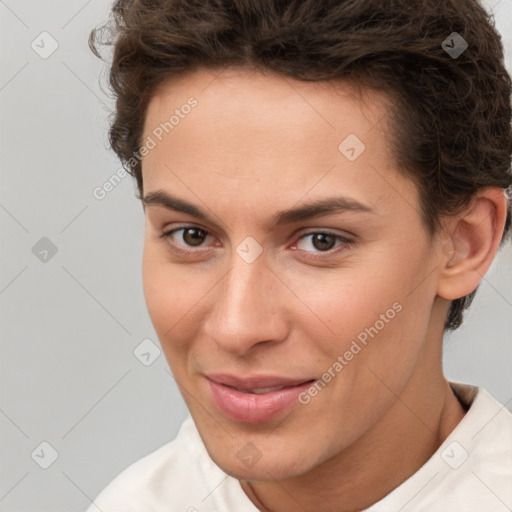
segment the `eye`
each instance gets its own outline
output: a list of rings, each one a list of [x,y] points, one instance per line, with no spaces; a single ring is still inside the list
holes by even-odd
[[[304,234],[292,247],[292,249],[298,249],[307,252],[313,252],[322,253],[331,252],[335,247],[344,246],[350,246],[353,242],[347,238],[337,234],[328,232],[318,231],[320,232],[312,232]],[[303,248],[299,247],[303,241]],[[336,241],[340,243],[336,246]]]
[[[181,245],[187,247],[199,247],[210,234],[205,230],[194,226],[186,226],[184,227],[176,228],[162,233],[161,237],[169,241],[173,245],[177,246]],[[181,248],[177,247],[178,251]],[[182,232],[181,235],[177,233]],[[178,240],[181,239],[181,242]]]
[[[326,253],[336,253],[345,248],[352,246],[354,242],[346,237],[334,233],[323,231],[316,231],[303,234],[291,247],[291,249],[313,254],[309,255],[310,258],[321,257]],[[204,243],[211,234],[206,230],[193,225],[188,225],[169,230],[162,233],[159,237],[166,240],[173,250],[178,252],[189,253],[194,252],[194,248],[203,248]]]

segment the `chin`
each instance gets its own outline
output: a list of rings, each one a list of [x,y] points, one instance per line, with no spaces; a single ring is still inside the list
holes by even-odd
[[[209,452],[212,459],[224,472],[237,479],[242,480],[267,481],[281,480],[298,476],[311,470],[313,465],[305,459],[304,454],[297,450],[297,454],[287,458],[278,452],[274,451],[265,457],[265,453],[261,453],[261,457],[257,460],[246,456],[244,461],[244,452],[240,450],[234,452],[235,457],[227,456],[226,451],[221,454],[213,453]],[[241,452],[240,459],[237,455]]]

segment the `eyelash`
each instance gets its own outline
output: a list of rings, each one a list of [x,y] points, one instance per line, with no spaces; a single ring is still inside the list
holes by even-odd
[[[293,245],[305,238],[312,235],[319,234],[329,235],[334,237],[341,243],[333,248],[326,251],[316,251],[316,255],[311,255],[309,251],[300,251],[309,254],[307,257],[313,259],[322,258],[326,256],[333,256],[341,251],[340,246],[347,248],[351,248],[354,244],[354,241],[338,234],[323,230],[318,230],[314,231],[310,231],[301,235],[299,239]],[[187,225],[169,230],[162,233],[159,238],[163,239],[170,245],[172,250],[180,254],[189,255],[196,252],[194,249],[183,249],[179,247],[173,242],[169,242],[169,240],[173,234],[179,231],[185,231],[188,229],[196,229],[204,233],[208,236],[212,236],[210,232],[207,230],[194,225]]]

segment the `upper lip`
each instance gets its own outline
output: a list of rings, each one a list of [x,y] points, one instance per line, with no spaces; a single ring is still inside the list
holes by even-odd
[[[237,388],[237,389],[242,390],[265,388],[284,386],[292,386],[315,380],[312,378],[286,378],[281,376],[263,375],[247,376],[241,377],[225,374],[215,374],[204,374],[209,379],[217,383]]]

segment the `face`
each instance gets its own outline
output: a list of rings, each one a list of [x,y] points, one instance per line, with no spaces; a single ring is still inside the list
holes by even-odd
[[[419,194],[413,183],[397,171],[389,146],[385,112],[391,107],[384,96],[368,92],[362,98],[346,84],[308,83],[272,75],[229,69],[219,75],[203,70],[167,84],[150,100],[143,135],[149,149],[143,161],[146,230],[143,263],[144,292],[149,313],[170,367],[210,455],[221,468],[239,478],[267,480],[303,474],[343,452],[382,421],[392,407],[394,394],[401,391],[423,362],[436,286],[435,251],[419,216]]]

